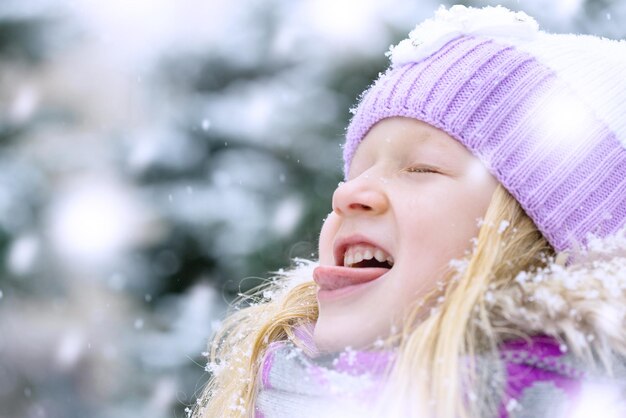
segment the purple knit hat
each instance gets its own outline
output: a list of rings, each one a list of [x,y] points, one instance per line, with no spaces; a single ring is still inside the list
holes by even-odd
[[[479,9],[454,6],[448,10],[441,8],[434,17],[417,26],[406,39],[390,50],[391,66],[362,96],[348,127],[344,149],[344,170],[346,177],[354,154],[360,142],[371,128],[382,119],[397,116],[419,119],[446,132],[470,150],[518,201],[556,251],[564,251],[579,244],[586,246],[590,233],[601,238],[615,233],[626,224],[626,42],[588,36],[549,34],[538,30],[537,23],[523,12],[514,13],[500,6]]]

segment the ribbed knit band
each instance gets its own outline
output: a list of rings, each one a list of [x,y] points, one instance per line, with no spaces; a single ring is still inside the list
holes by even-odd
[[[385,118],[399,116],[418,119],[443,130],[470,150],[517,200],[545,237],[558,252],[579,244],[585,246],[589,232],[601,237],[612,234],[626,224],[626,150],[614,133],[596,114],[596,110],[590,106],[553,70],[527,51],[483,37],[468,35],[459,35],[432,54],[419,61],[388,69],[363,96],[349,125],[344,150],[344,169],[347,176],[352,158],[360,142],[373,125]]]

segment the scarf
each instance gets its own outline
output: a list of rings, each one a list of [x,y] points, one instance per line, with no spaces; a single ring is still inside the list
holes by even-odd
[[[376,352],[348,350],[342,352],[311,357],[291,342],[273,342],[269,347],[263,359],[256,408],[256,418],[273,418],[316,417],[320,418],[341,417],[349,418],[366,417],[384,383],[385,368],[393,361],[394,353],[390,351]]]

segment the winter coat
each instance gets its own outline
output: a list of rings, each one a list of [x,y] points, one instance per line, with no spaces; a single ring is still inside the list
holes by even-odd
[[[488,298],[493,325],[516,329],[534,337],[529,340],[515,339],[500,344],[499,355],[494,358],[480,359],[493,373],[494,394],[505,394],[497,402],[500,406],[499,417],[526,418],[554,417],[563,418],[604,417],[626,417],[626,329],[626,239],[619,243],[594,247],[567,267],[555,263],[536,273],[521,273],[508,288],[492,292]],[[263,360],[256,403],[256,418],[335,417],[367,417],[370,406],[369,399],[374,399],[381,387],[381,374],[387,362],[393,360],[393,353],[348,351],[340,354],[311,358],[290,343],[278,342],[271,345]]]

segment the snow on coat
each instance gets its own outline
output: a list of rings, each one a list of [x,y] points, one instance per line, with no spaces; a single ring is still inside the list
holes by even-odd
[[[521,272],[510,286],[493,292],[487,299],[494,325],[512,328],[533,336],[529,341],[521,339],[508,340],[500,346],[499,358],[487,360],[485,366],[494,369],[493,381],[503,386],[504,398],[498,400],[500,417],[531,418],[549,417],[576,418],[599,416],[605,418],[626,417],[626,240],[623,230],[614,237],[590,240],[587,251],[577,253],[573,262],[566,266],[558,259],[543,269],[532,273]],[[311,358],[291,343],[278,342],[271,345],[263,361],[256,407],[256,418],[307,417],[367,417],[371,403],[381,386],[381,374],[387,362],[393,359],[393,353],[346,351],[340,354]],[[496,374],[495,370],[504,370],[504,376]],[[294,277],[295,281],[303,281],[303,277]],[[497,367],[488,361],[499,361]]]

